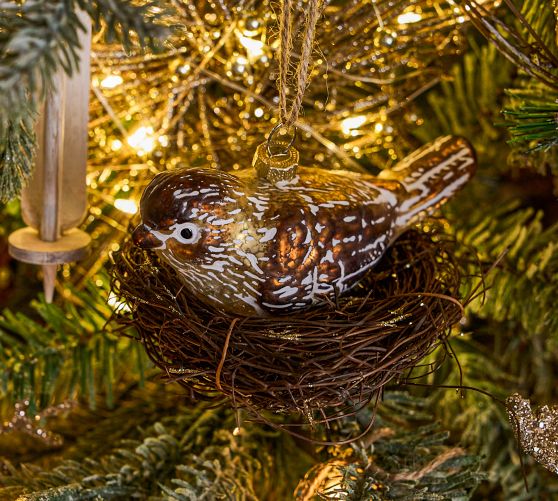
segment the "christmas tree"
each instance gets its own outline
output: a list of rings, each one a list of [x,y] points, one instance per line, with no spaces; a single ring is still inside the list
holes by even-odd
[[[0,237],[1,499],[209,499],[365,499],[553,499],[558,496],[557,393],[554,380],[558,365],[558,317],[555,313],[558,219],[555,190],[558,98],[558,6],[547,0],[280,0],[148,0],[28,0],[0,3]],[[476,152],[476,173],[461,192],[434,196],[432,207],[448,202],[427,217],[410,218],[402,232],[354,289],[302,311],[279,315],[236,315],[194,302],[161,254],[133,246],[131,235],[146,215],[138,213],[141,195],[157,173],[196,168],[240,179],[261,144],[273,160],[296,148],[301,168],[322,168],[312,186],[319,190],[337,174],[344,180],[381,179],[385,186],[401,181],[392,173],[427,154],[452,182],[456,164],[431,152],[440,136],[467,153],[469,141]],[[288,174],[264,160],[265,176]],[[265,138],[286,130],[288,137],[275,144]],[[353,220],[349,215],[335,227],[342,232]],[[184,240],[195,239],[191,227],[181,229]],[[264,235],[265,242],[282,237],[276,231]]]

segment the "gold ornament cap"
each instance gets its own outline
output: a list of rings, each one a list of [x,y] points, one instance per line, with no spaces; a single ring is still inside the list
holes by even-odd
[[[253,168],[257,171],[258,176],[272,182],[284,181],[293,179],[296,175],[298,169],[299,159],[299,152],[292,146],[287,143],[275,142],[273,146],[280,153],[274,153],[270,150],[269,143],[266,142],[259,145],[256,150],[252,164]]]

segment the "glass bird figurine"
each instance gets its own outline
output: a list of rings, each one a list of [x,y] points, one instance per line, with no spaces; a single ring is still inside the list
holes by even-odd
[[[145,190],[140,201],[141,223],[133,233],[133,243],[145,249],[152,249],[177,272],[189,293],[227,313],[241,316],[291,313],[350,290],[381,258],[388,247],[400,234],[450,198],[467,183],[476,169],[476,160],[473,148],[464,138],[450,136],[440,138],[418,150],[391,169],[382,171],[379,176],[313,167],[299,167],[293,179],[274,181],[257,176],[254,169],[248,168],[232,173],[200,168],[174,170],[157,174]]]

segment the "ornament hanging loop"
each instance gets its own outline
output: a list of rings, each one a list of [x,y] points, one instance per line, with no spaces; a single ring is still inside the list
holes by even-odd
[[[275,138],[284,127],[283,122],[278,122],[273,128],[270,132],[268,136],[266,146],[269,157],[282,157],[289,156],[289,152],[290,148],[294,145],[297,135],[297,130],[296,126],[292,125],[292,133],[289,138],[291,138],[289,142],[282,141]]]
[[[301,50],[296,72],[296,83],[294,87],[294,96],[289,107],[287,102],[288,78],[293,52],[294,39],[298,31],[293,24],[292,14],[293,0],[282,0],[279,21],[280,43],[279,72],[279,110],[280,120],[270,132],[266,142],[258,146],[252,164],[259,177],[271,182],[294,180],[298,169],[299,154],[293,145],[295,141],[297,129],[295,125],[301,109],[304,94],[310,74],[311,53],[312,53],[317,22],[321,12],[320,7],[322,0],[308,0],[305,10],[305,23],[301,30]],[[288,141],[280,140],[276,137],[282,129],[293,132]]]
[[[286,181],[293,179],[296,175],[298,169],[299,157],[299,153],[293,145],[295,141],[297,129],[293,126],[289,141],[284,141],[276,137],[284,126],[282,122],[278,122],[271,131],[266,142],[260,144],[256,150],[252,164],[259,177],[264,178],[271,182]]]

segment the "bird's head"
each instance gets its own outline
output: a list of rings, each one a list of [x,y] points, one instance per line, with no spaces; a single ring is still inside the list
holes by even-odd
[[[211,245],[218,245],[227,232],[226,223],[235,221],[239,214],[236,201],[241,190],[238,179],[223,172],[204,169],[183,169],[157,174],[145,190],[140,201],[141,224],[133,231],[133,242],[141,248],[165,251],[180,262],[185,262],[205,253]],[[232,211],[235,215],[228,215]]]

